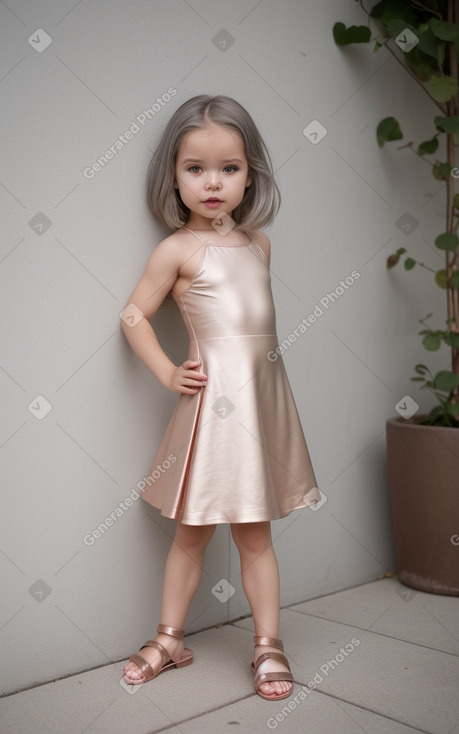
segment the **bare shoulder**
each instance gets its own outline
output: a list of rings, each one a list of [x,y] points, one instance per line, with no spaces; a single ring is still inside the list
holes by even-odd
[[[177,271],[181,264],[189,255],[195,239],[192,235],[184,230],[177,230],[177,231],[163,239],[155,248],[147,263],[147,268],[151,268],[158,267],[160,264],[173,269]]]
[[[269,263],[270,260],[270,254],[271,246],[269,237],[265,233],[260,230],[250,230],[250,235],[260,247],[263,251]]]

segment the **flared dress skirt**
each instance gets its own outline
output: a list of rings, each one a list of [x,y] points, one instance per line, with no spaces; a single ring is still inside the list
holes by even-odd
[[[190,525],[268,521],[286,516],[294,510],[314,505],[321,498],[301,424],[281,355],[276,352],[278,342],[269,266],[263,251],[248,233],[249,244],[224,245],[205,242],[196,232],[190,230],[203,244],[200,263],[190,287],[176,299],[190,337],[189,359],[201,361],[200,371],[207,375],[207,384],[194,395],[181,394],[158,450],[141,495],[146,502],[161,510],[161,514]]]

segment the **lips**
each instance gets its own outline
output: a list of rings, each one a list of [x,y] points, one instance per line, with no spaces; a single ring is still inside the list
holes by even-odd
[[[208,199],[203,202],[206,207],[210,209],[214,209],[220,208],[221,204],[223,204],[223,201],[216,197],[209,197]]]

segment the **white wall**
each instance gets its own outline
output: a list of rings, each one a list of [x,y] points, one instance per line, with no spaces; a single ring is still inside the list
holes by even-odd
[[[82,540],[118,506],[147,472],[177,397],[165,391],[131,352],[119,327],[119,315],[153,248],[168,233],[151,219],[144,198],[146,166],[167,120],[181,103],[198,93],[226,94],[239,100],[253,115],[272,153],[283,198],[282,210],[269,232],[273,245],[272,278],[281,340],[355,269],[361,276],[284,355],[320,487],[329,499],[319,511],[298,511],[272,525],[281,571],[283,605],[359,584],[394,568],[385,468],[385,420],[405,393],[420,397],[409,381],[413,365],[425,357],[417,335],[417,319],[443,308],[441,293],[422,303],[422,291],[432,283],[426,273],[385,272],[386,255],[408,242],[420,249],[426,264],[441,267],[432,239],[442,228],[444,186],[432,178],[428,166],[409,151],[378,150],[374,129],[382,116],[397,115],[408,138],[420,141],[432,135],[433,106],[384,49],[373,55],[371,47],[337,49],[332,38],[333,22],[366,23],[366,17],[355,3],[264,0],[260,3],[210,1],[192,2],[16,0],[0,7],[1,28],[2,160],[1,331],[0,386],[3,406],[0,432],[2,493],[0,565],[3,581],[0,631],[4,662],[2,691],[9,691],[126,657],[154,632],[159,619],[163,570],[175,523],[139,499],[92,547]],[[210,544],[201,586],[188,616],[188,632],[249,613],[240,582],[238,559],[227,526],[220,526]],[[91,180],[83,174],[130,125],[134,119],[172,86],[178,93]],[[178,362],[186,356],[185,331],[173,304],[159,313],[153,322],[169,354]],[[228,603],[222,605],[209,590],[223,577],[237,589]],[[328,134],[314,146],[301,131],[316,118]],[[26,40],[42,27],[53,41],[41,54]],[[407,210],[420,224],[408,238],[394,223]],[[40,235],[28,223],[40,211],[50,220],[50,227]],[[212,40],[223,28],[235,41],[223,52]],[[38,415],[37,396],[44,396],[53,409],[39,421]]]

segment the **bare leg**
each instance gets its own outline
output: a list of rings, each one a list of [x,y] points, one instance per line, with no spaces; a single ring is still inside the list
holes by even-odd
[[[242,585],[252,611],[256,635],[278,638],[279,630],[279,609],[280,605],[279,574],[277,561],[272,544],[270,522],[258,522],[256,523],[239,523],[231,525],[232,535],[240,554]],[[263,683],[259,688],[266,694],[279,694],[289,692],[292,688],[292,683],[288,681],[274,681]],[[288,670],[280,661],[267,660],[261,664],[259,671],[264,672],[274,672]],[[275,647],[255,646],[254,661],[264,652],[280,652]]]
[[[200,582],[205,552],[208,543],[215,531],[215,525],[195,526],[185,525],[177,521],[175,537],[169,552],[165,567],[162,602],[161,623],[172,627],[183,628],[189,607]],[[171,655],[180,654],[184,647],[184,642],[160,632],[155,639],[168,650]],[[125,682],[132,683],[138,683],[143,681],[144,677],[137,665],[129,660],[124,669]],[[142,649],[141,655],[155,670],[160,661],[160,655],[158,650],[149,647]]]

